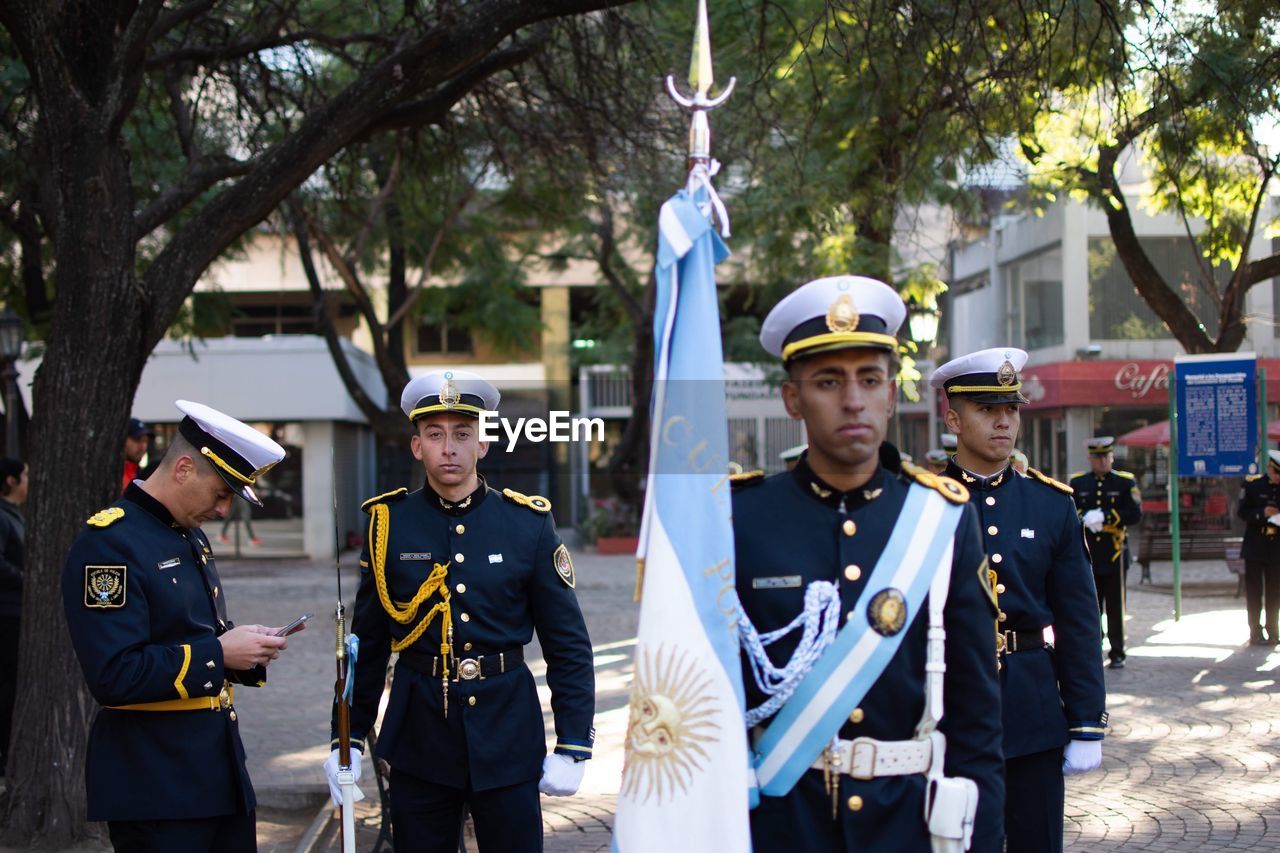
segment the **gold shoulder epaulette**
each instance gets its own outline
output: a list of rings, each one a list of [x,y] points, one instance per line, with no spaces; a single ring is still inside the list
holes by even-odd
[[[378,495],[367,500],[361,504],[361,509],[368,513],[374,505],[398,500],[404,497],[408,492],[407,488],[402,487],[397,489]]]
[[[1259,480],[1264,476],[1261,474],[1254,474],[1252,475],[1246,475],[1245,479],[1247,483],[1248,482],[1253,482]]]
[[[1089,472],[1083,471],[1079,471],[1069,474],[1069,480],[1073,480],[1079,477],[1085,476],[1084,475]]]
[[[738,473],[729,474],[731,489],[739,489],[759,484],[765,480],[765,472],[759,468],[754,470]]]
[[[952,478],[936,474],[912,463],[903,461],[900,466],[904,474],[921,485],[938,491],[949,501],[956,504],[962,504],[968,502],[970,495],[966,487]]]
[[[541,513],[549,513],[552,507],[551,503],[547,498],[536,495],[531,496],[520,493],[513,490],[504,488],[502,491],[503,496],[510,501]]]
[[[1035,468],[1028,468],[1028,472],[1033,478],[1062,492],[1068,495],[1074,495],[1074,488],[1053,478],[1047,475]]]
[[[1114,469],[1111,472],[1121,477],[1132,480],[1136,479],[1134,474],[1130,472]]]
[[[125,510],[117,506],[112,506],[99,511],[87,519],[86,522],[89,526],[100,528],[106,528],[125,516]]]

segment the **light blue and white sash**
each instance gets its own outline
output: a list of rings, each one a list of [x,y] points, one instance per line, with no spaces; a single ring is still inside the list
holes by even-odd
[[[787,794],[836,735],[853,708],[859,704],[889,664],[919,611],[937,571],[949,571],[953,537],[964,507],[947,501],[938,491],[912,483],[890,538],[851,614],[851,618],[807,674],[757,742],[754,756],[760,793],[778,797]],[[907,603],[907,619],[901,630],[888,638],[871,629],[866,612],[868,603],[880,592],[891,587],[902,593]]]

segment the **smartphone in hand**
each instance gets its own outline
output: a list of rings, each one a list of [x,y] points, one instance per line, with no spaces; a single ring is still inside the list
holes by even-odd
[[[307,621],[314,617],[314,613],[306,613],[293,621],[276,632],[274,636],[281,637],[286,637],[302,629]]]

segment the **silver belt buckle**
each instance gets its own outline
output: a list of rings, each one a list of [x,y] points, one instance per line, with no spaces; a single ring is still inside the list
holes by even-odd
[[[481,667],[480,662],[476,659],[464,659],[458,662],[458,677],[463,680],[472,680],[481,677]]]

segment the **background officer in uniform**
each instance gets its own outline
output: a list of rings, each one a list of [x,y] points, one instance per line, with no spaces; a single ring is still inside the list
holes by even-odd
[[[926,455],[926,466],[931,473],[942,474],[945,472],[951,457],[945,450],[939,449],[930,449]]]
[[[464,805],[471,809],[480,850],[503,853],[543,849],[539,791],[553,795],[575,794],[593,745],[594,681],[592,649],[576,597],[573,563],[557,532],[545,498],[492,489],[476,470],[489,445],[480,439],[478,416],[497,409],[500,393],[480,377],[457,369],[420,376],[405,387],[400,405],[415,429],[410,448],[426,471],[426,485],[413,494],[400,489],[365,502],[370,522],[352,631],[361,639],[350,718],[353,749],[361,751],[377,716],[389,653],[400,653],[391,693],[377,741],[377,755],[391,764],[391,811],[397,851],[456,851]],[[546,663],[557,739],[553,755],[546,755],[543,715],[533,676],[522,657],[536,629]],[[337,802],[336,749],[325,766]],[[360,751],[352,759],[358,771]]]
[[[1245,566],[1246,607],[1251,645],[1277,646],[1278,612],[1280,608],[1280,526],[1280,516],[1280,450],[1269,450],[1265,476],[1248,476],[1243,486],[1237,512],[1246,525],[1241,553]],[[1265,636],[1261,618],[1265,601]]]
[[[781,393],[789,415],[804,421],[810,446],[794,470],[765,479],[761,472],[736,479],[733,498],[737,591],[745,612],[761,635],[788,625],[805,610],[806,588],[817,580],[838,584],[840,628],[857,602],[899,517],[911,482],[919,480],[943,491],[943,483],[921,469],[901,464],[898,450],[884,441],[897,393],[897,330],[906,314],[902,299],[884,283],[863,277],[840,276],[807,283],[776,306],[765,321],[760,340],[767,351],[782,358],[789,375]],[[992,630],[995,613],[972,509],[965,507],[954,538],[949,595],[945,607],[945,710],[940,727],[947,739],[945,775],[972,778],[979,790],[972,850],[999,851],[1002,837],[1003,782],[1001,775],[999,702]],[[869,780],[810,768],[785,797],[764,796],[751,814],[753,846],[757,853],[842,850],[929,851],[931,847],[924,806],[926,779],[922,767],[907,767],[899,774],[878,772]],[[839,731],[839,739],[871,738],[893,742],[910,741],[924,708],[928,612],[925,604],[883,672]],[[799,630],[767,647],[772,664],[783,666],[797,646]],[[765,701],[744,661],[748,709]],[[952,496],[963,501],[963,491],[953,485]]]
[[[1114,437],[1100,436],[1086,441],[1091,471],[1072,474],[1070,481],[1077,509],[1082,518],[1093,571],[1100,611],[1106,614],[1111,668],[1118,669],[1125,666],[1125,584],[1130,561],[1127,530],[1141,521],[1141,496],[1134,474],[1113,469]]]
[[[286,455],[278,444],[249,426],[199,403],[176,401],[185,416],[162,462],[148,480],[130,483],[120,501],[92,516],[68,553],[62,583],[65,613],[73,644],[90,691],[102,708],[92,723],[86,765],[89,821],[106,821],[116,851],[256,851],[255,797],[247,772],[230,683],[260,686],[266,681],[265,667],[287,644],[273,629],[258,625],[234,626],[227,616],[227,606],[207,537],[198,528],[207,520],[225,517],[235,496],[255,503],[254,480]]]
[[[1005,820],[1008,853],[1050,853],[1063,847],[1064,776],[1098,768],[1106,723],[1105,692],[1099,656],[1099,615],[1080,524],[1068,487],[1029,467],[1026,477],[1013,472],[1010,459],[1020,424],[1020,406],[1026,403],[1019,376],[1028,354],[1015,348],[994,348],[963,356],[939,367],[930,379],[932,387],[945,389],[949,403],[945,425],[958,436],[958,450],[947,473],[968,487],[978,512],[988,559],[999,577],[1004,733],[1007,790]],[[1053,626],[1054,645],[1045,643],[1044,629]]]

